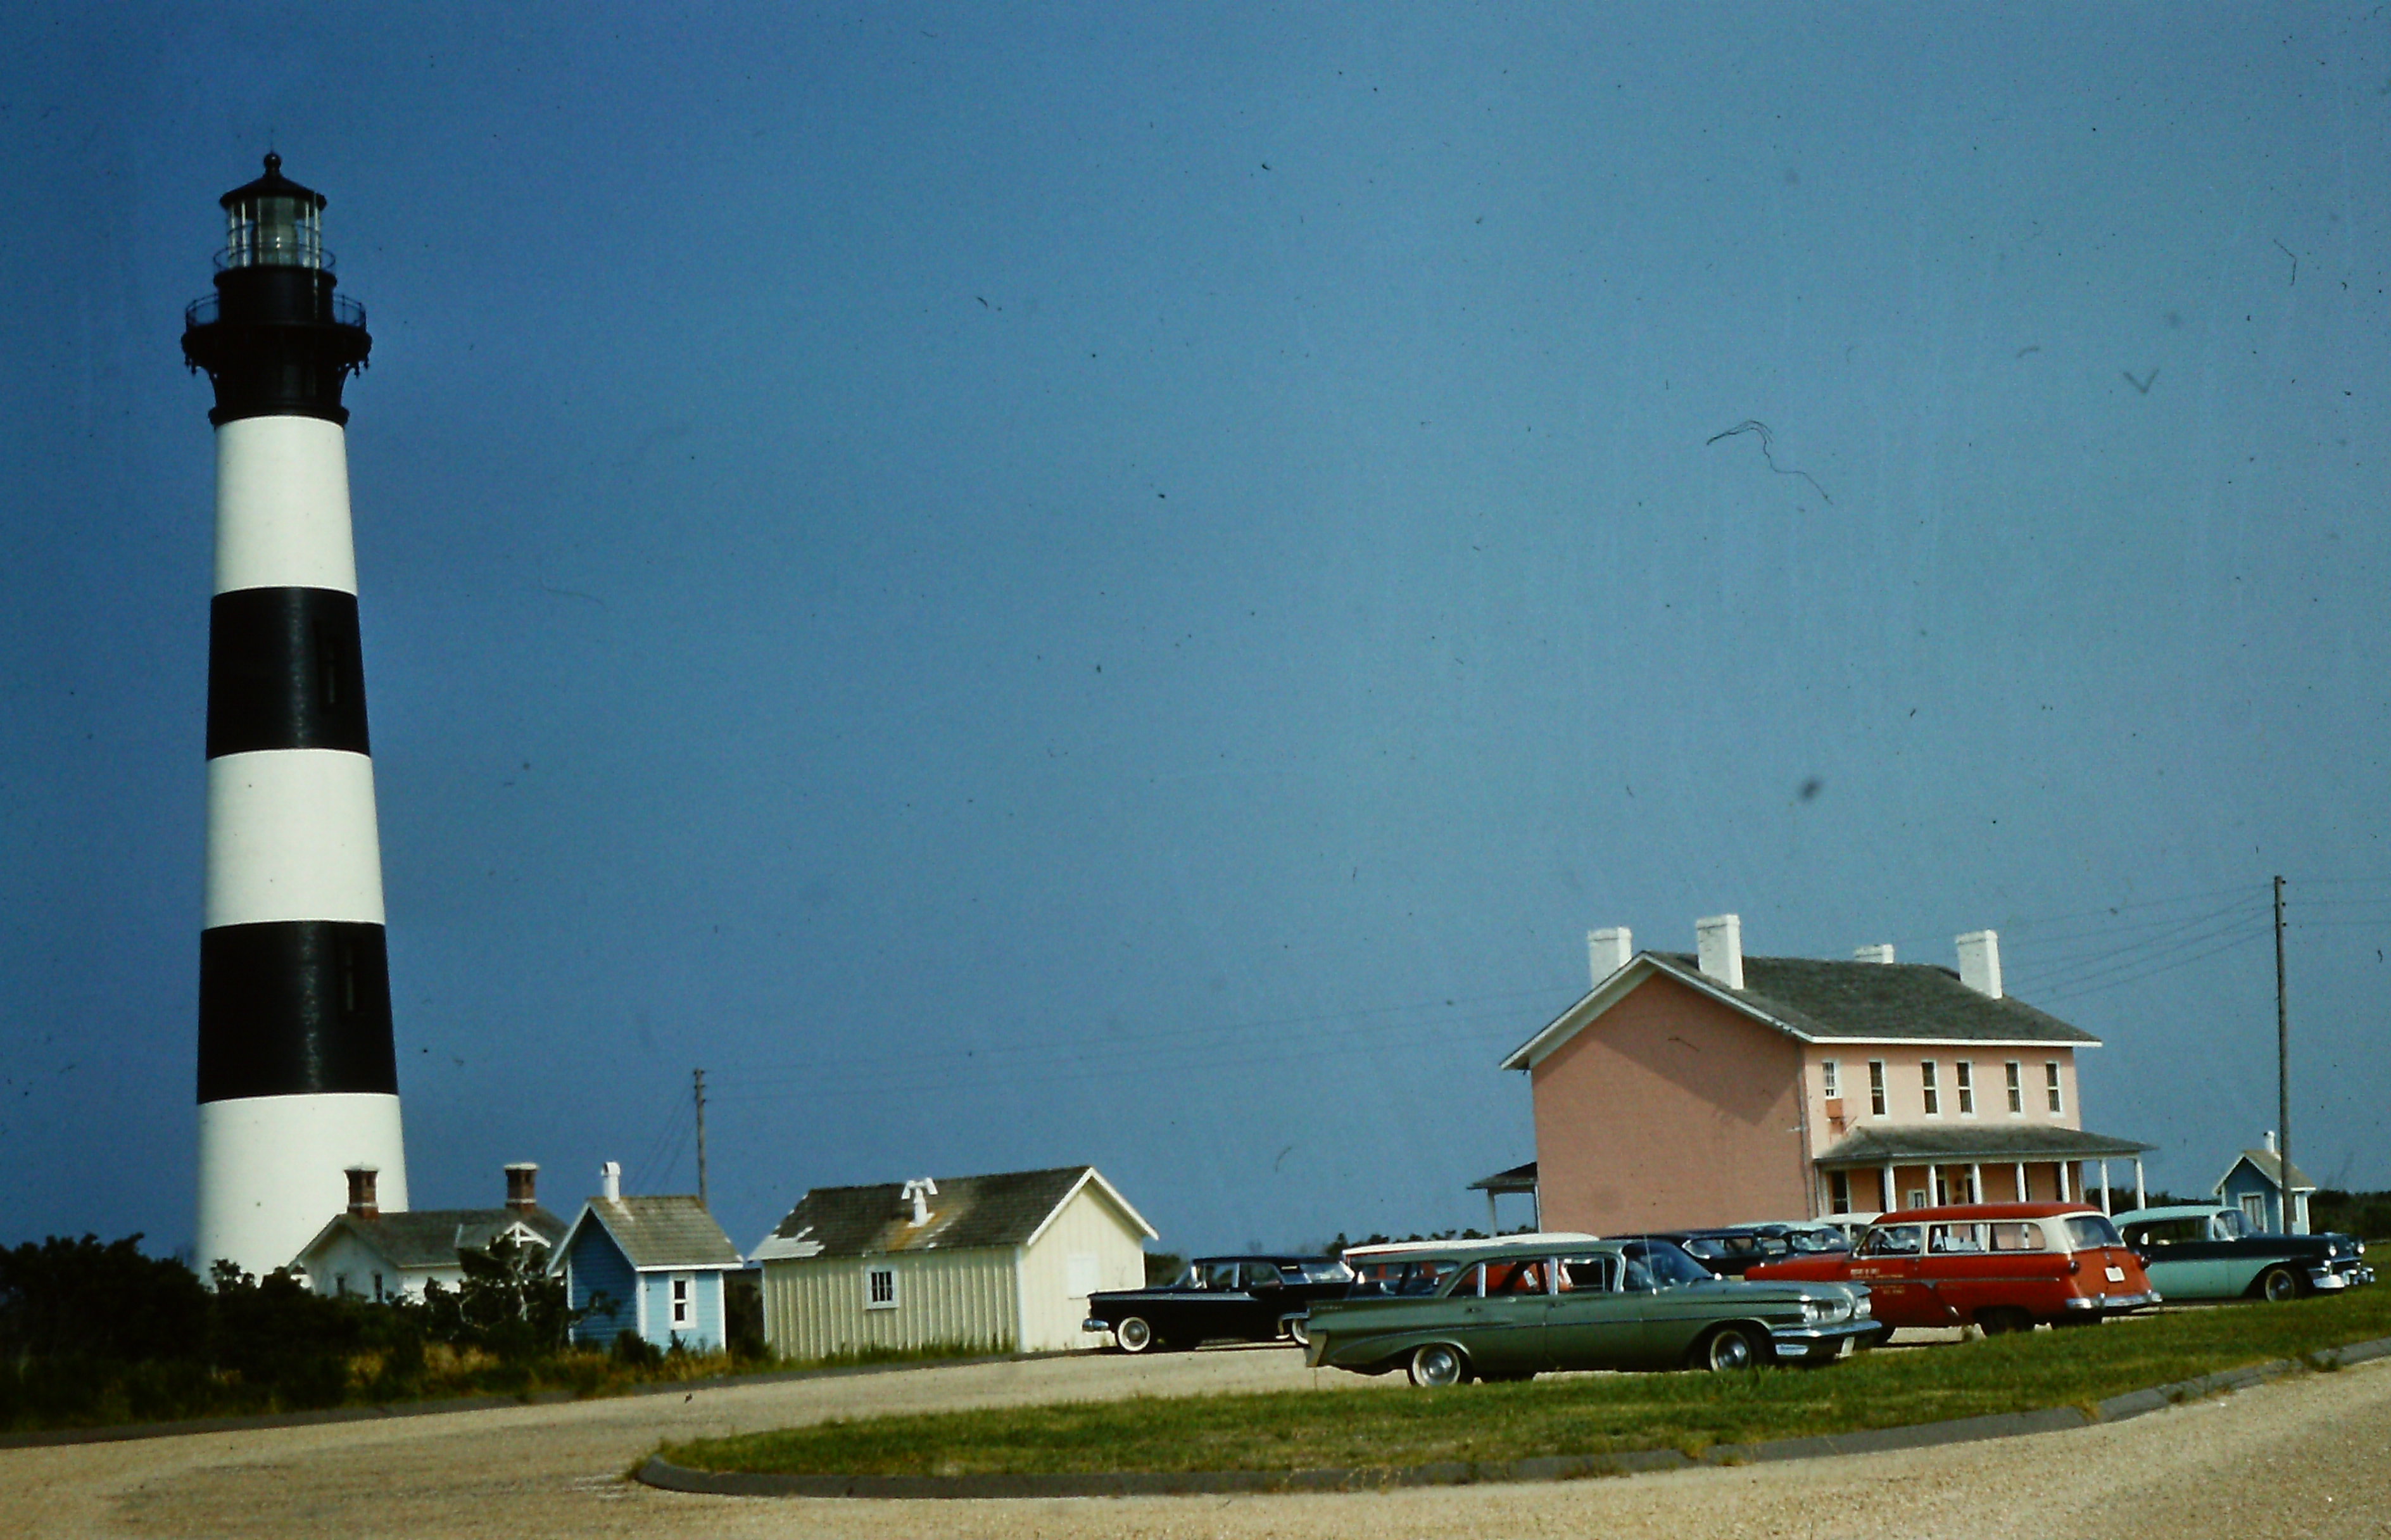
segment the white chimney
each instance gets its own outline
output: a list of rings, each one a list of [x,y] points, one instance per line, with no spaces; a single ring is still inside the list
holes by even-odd
[[[620,1179],[621,1168],[619,1162],[609,1160],[601,1165],[601,1196],[606,1200],[618,1201],[620,1197]]]
[[[1854,950],[1853,959],[1857,962],[1877,964],[1892,964],[1895,960],[1895,947],[1890,943],[1865,945]]]
[[[1634,953],[1631,930],[1626,927],[1611,927],[1588,931],[1587,941],[1592,984],[1597,987],[1630,961]]]
[[[1731,989],[1739,990],[1744,987],[1743,956],[1738,915],[1726,914],[1697,919],[1698,962],[1700,972]]]
[[[2271,1155],[2277,1153],[2277,1135],[2275,1131],[2269,1130],[2264,1133],[2264,1146],[2267,1153]]]
[[[1960,979],[1967,987],[1994,999],[2003,998],[2003,990],[1997,933],[1988,929],[1958,936],[1954,940],[1958,951]]]
[[[934,1180],[926,1177],[909,1181],[904,1184],[900,1192],[900,1202],[910,1202],[911,1207],[911,1224],[917,1227],[927,1223],[930,1213],[926,1198],[937,1194],[937,1189]]]

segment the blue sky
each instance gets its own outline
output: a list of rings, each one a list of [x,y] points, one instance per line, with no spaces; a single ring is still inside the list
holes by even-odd
[[[2387,1187],[2386,491],[2388,19],[2363,7],[808,7],[597,8],[523,19],[479,8],[128,7],[103,31],[70,6],[26,5],[1,20],[1,445],[9,487],[0,646],[0,1241],[79,1230],[188,1238],[212,471],[207,388],[179,369],[180,306],[206,288],[221,194],[270,146],[330,200],[325,235],[377,338],[349,433],[411,1181],[419,1206],[495,1202],[501,1161],[536,1158],[560,1206],[615,1158],[634,1191],[693,1186],[688,1073],[707,1068],[715,1206],[747,1246],[808,1185],[1094,1161],[1182,1248],[1278,1245],[1482,1220],[1467,1181],[1533,1154],[1525,1081],[1493,1066],[1585,987],[1584,930],[1625,923],[1644,945],[1689,950],[1697,915],[1736,911],[1753,953],[1836,957],[1870,941],[1947,964],[1956,933],[1998,928],[2011,991],[2105,1038],[2084,1071],[2087,1125],[2155,1144],[2154,1182],[2202,1189],[2275,1119],[2269,877],[2291,878],[2295,1159],[2324,1179]]]

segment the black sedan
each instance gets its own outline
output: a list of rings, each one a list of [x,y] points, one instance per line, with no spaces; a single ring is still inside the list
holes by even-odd
[[[1083,1331],[1111,1333],[1118,1349],[1126,1353],[1189,1349],[1211,1339],[1305,1341],[1303,1323],[1314,1300],[1343,1297],[1353,1275],[1340,1260],[1328,1257],[1260,1255],[1198,1258],[1177,1284],[1147,1288],[1091,1294]]]

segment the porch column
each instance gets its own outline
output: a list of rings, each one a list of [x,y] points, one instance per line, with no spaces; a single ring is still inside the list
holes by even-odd
[[[1880,1174],[1880,1206],[1882,1210],[1888,1212],[1893,1211],[1898,1208],[1895,1165],[1888,1159]]]
[[[1980,1203],[1984,1201],[1981,1163],[1971,1163],[1970,1167],[1970,1203]]]
[[[2070,1194],[2069,1166],[2070,1162],[2062,1160],[2057,1163],[2058,1200],[2063,1203],[2072,1201]]]
[[[1497,1217],[1496,1193],[1490,1187],[1486,1194],[1489,1210],[1489,1221],[1488,1233],[1491,1237],[1501,1234]]]
[[[2103,1213],[2114,1214],[2111,1187],[2109,1165],[2108,1160],[2104,1158],[2100,1161],[2101,1205]]]
[[[2015,1200],[2022,1202],[2030,1201],[2030,1191],[2025,1162],[2020,1161],[2015,1164]]]
[[[2136,1206],[2138,1210],[2148,1207],[2142,1158],[2138,1154],[2133,1160],[2135,1184]]]
[[[1939,1190],[1939,1166],[1931,1162],[1926,1167],[1926,1187],[1925,1191],[1928,1206],[1939,1205],[1943,1197]]]

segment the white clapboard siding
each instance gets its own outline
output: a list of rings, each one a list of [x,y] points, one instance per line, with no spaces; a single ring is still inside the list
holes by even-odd
[[[769,1345],[782,1356],[815,1360],[872,1349],[909,1350],[965,1345],[999,1352],[1017,1352],[1019,1317],[1014,1247],[767,1262],[764,1267],[764,1300]],[[885,1265],[897,1274],[897,1303],[893,1309],[866,1309],[866,1270]]]
[[[1095,1288],[1129,1289],[1144,1287],[1144,1235],[1095,1182],[1082,1184],[1029,1248],[1022,1262],[1022,1351],[1036,1352],[1100,1347],[1106,1339],[1079,1330],[1088,1312],[1085,1293],[1074,1289],[1087,1279],[1073,1277],[1072,1258],[1092,1259]]]

